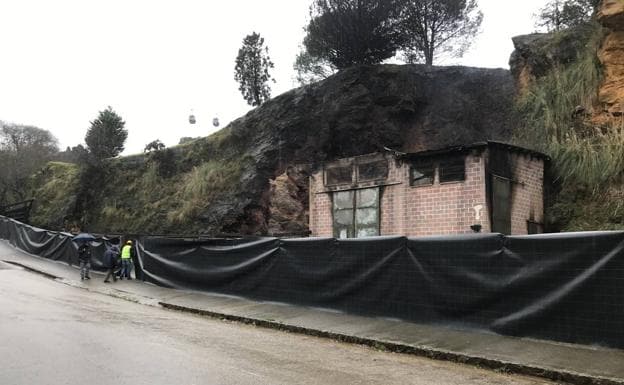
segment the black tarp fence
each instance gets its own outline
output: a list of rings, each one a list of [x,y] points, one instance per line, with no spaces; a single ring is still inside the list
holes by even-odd
[[[0,239],[5,239],[12,245],[27,253],[49,259],[64,262],[70,265],[79,265],[78,261],[77,244],[71,241],[73,235],[69,233],[59,232],[47,230],[28,225],[7,217],[0,216]],[[104,271],[103,256],[108,242],[106,238],[99,238],[98,240],[90,243],[92,252],[91,267],[95,270]]]
[[[410,321],[567,342],[624,348],[624,232],[585,232],[519,236],[505,236],[498,234],[476,234],[419,238],[387,237],[341,240],[329,238],[278,239],[274,238],[224,239],[191,239],[142,236],[136,242],[138,259],[145,280],[162,286],[244,296],[249,298],[328,308],[369,316],[398,318]],[[76,256],[66,256],[75,252],[66,235],[33,228],[5,218],[0,220],[0,236],[23,250],[52,259],[68,261]],[[101,252],[96,252],[95,259],[101,258]]]

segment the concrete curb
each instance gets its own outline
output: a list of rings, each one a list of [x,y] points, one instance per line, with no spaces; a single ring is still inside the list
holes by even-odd
[[[582,385],[624,385],[624,380],[612,378],[593,376],[562,370],[556,370],[535,366],[526,365],[446,351],[426,346],[417,346],[388,341],[373,339],[314,329],[273,321],[257,319],[182,306],[164,302],[158,302],[163,308],[195,314],[267,328],[329,339],[354,344],[362,345],[397,353],[410,354],[425,357],[432,359],[460,363],[493,370],[498,372],[518,374],[539,377],[559,382]]]
[[[138,295],[127,291],[116,289],[112,287],[103,290],[83,286],[77,282],[61,277],[49,273],[14,261],[1,261],[9,264],[23,268],[28,271],[38,274],[62,284],[91,292],[105,295],[144,305],[153,306],[160,306],[157,299]]]
[[[101,290],[85,287],[77,283],[18,262],[12,261],[3,261],[66,285],[148,306],[159,306],[166,309],[199,315],[277,330],[329,339],[342,342],[372,347],[373,348],[397,353],[410,354],[437,360],[449,361],[493,370],[499,372],[534,376],[558,382],[562,382],[579,385],[624,385],[624,379],[613,378],[589,375],[563,370],[557,370],[531,365],[521,364],[438,349],[432,347],[411,345],[378,339],[368,338],[322,330],[313,329],[279,322],[234,315],[178,305],[148,297],[141,296],[128,292],[112,288],[105,290]]]
[[[36,269],[26,265],[13,261],[9,261],[3,260],[2,262],[15,266],[20,267],[31,272],[45,276],[47,278],[55,280],[60,278],[59,277],[41,270]]]

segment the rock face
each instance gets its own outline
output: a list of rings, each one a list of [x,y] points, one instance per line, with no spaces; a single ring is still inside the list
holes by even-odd
[[[604,75],[603,83],[598,94],[599,100],[604,110],[612,115],[621,116],[624,112],[624,2],[617,0],[604,0],[598,13],[597,17],[600,23],[609,30],[598,53],[599,59],[603,67]]]
[[[379,151],[386,147],[406,151],[422,150],[491,139],[508,140],[511,134],[514,88],[510,72],[502,69],[483,69],[460,67],[430,67],[422,65],[381,65],[358,67],[343,71],[324,81],[290,91],[271,100],[231,124],[229,128],[238,148],[254,158],[253,168],[245,172],[243,188],[232,201],[220,231],[228,233],[297,233],[308,228],[305,212],[307,194],[306,170],[311,170],[327,160]],[[301,165],[297,178],[287,172],[288,166]]]
[[[517,36],[512,39],[515,49],[510,58],[510,68],[516,83],[519,94],[522,95],[533,80],[545,75],[552,69],[557,66],[568,64],[576,60],[578,54],[584,47],[586,39],[584,35],[588,32],[582,28],[574,28],[566,31],[556,36],[550,33],[539,33]]]
[[[606,123],[615,116],[620,117],[624,112],[624,2],[620,0],[602,0],[595,19],[604,27],[605,34],[597,54],[599,60],[602,66],[603,81],[597,92],[598,98],[595,106],[584,106],[591,109],[591,122],[600,125]],[[568,64],[576,60],[578,55],[585,47],[588,32],[586,27],[582,26],[556,33],[521,35],[513,38],[515,50],[510,59],[510,67],[521,96],[533,80],[544,75],[557,66]]]
[[[270,215],[268,223],[269,234],[277,236],[286,235],[290,235],[305,236],[309,235],[308,222],[309,215],[308,182],[309,173],[304,169],[296,167],[290,167],[285,173],[270,181],[270,200],[269,213]]]

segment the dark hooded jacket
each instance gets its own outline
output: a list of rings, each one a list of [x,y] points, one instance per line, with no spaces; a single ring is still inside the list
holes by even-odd
[[[119,250],[117,247],[113,246],[108,248],[107,249],[104,254],[103,262],[105,267],[111,269],[109,268],[113,268],[117,265],[117,261],[119,256]]]

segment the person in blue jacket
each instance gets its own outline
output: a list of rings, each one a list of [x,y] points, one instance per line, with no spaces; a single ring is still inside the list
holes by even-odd
[[[105,283],[110,283],[109,279],[112,275],[113,281],[117,282],[117,278],[115,275],[115,270],[118,264],[119,250],[117,246],[113,245],[105,250],[104,256],[103,263],[104,261],[104,266],[108,269],[107,274],[104,280]]]

